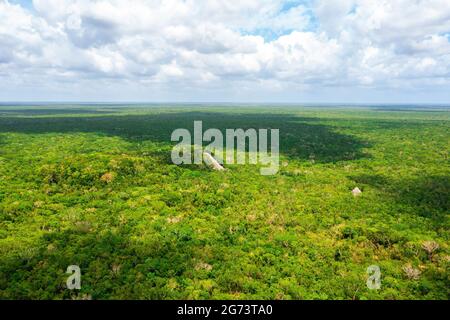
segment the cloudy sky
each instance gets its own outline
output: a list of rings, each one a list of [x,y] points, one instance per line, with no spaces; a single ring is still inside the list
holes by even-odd
[[[450,0],[129,0],[0,0],[0,101],[114,101],[233,102],[343,102],[450,103]]]

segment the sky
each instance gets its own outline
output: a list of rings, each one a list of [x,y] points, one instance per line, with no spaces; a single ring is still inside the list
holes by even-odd
[[[309,103],[410,103],[450,104],[450,0],[134,0],[0,0],[0,101],[184,102]]]

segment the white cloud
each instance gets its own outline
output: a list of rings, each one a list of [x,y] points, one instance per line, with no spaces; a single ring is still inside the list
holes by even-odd
[[[51,87],[63,91],[73,84],[90,86],[90,82],[103,85],[104,96],[111,92],[105,86],[116,87],[125,84],[162,90],[161,86],[181,91],[189,89],[193,92],[186,100],[196,100],[193,94],[209,96],[208,90],[221,89],[221,97],[227,98],[227,93],[247,89],[257,96],[259,92],[284,92],[288,94],[299,91],[332,87],[348,88],[349,92],[362,88],[392,88],[396,90],[440,86],[444,91],[450,83],[450,2],[446,0],[321,0],[311,1],[213,0],[209,1],[177,0],[33,0],[34,10],[30,11],[10,1],[0,0],[0,86],[4,88],[0,95],[0,99],[11,97],[22,87],[37,90],[43,86],[51,99]],[[260,35],[262,30],[272,32],[273,36],[265,39]]]

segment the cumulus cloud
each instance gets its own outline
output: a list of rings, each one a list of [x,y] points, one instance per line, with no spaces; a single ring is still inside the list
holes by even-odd
[[[10,0],[0,0],[0,85],[4,88],[0,98],[12,97],[22,88],[46,89],[49,96],[54,91],[77,87],[80,94],[88,90],[93,82],[107,94],[107,88],[124,88],[137,87],[157,92],[169,88],[182,91],[189,90],[200,96],[208,90],[225,95],[227,90],[251,90],[256,97],[259,92],[291,92],[309,90],[313,88],[348,88],[349,92],[358,88],[391,88],[396,90],[437,86],[444,88],[450,84],[450,2],[446,0],[312,0],[308,1],[282,0],[215,0],[207,1],[185,0],[33,0],[31,9]],[[192,95],[184,99],[196,100]],[[269,32],[271,36],[265,37],[264,32]]]

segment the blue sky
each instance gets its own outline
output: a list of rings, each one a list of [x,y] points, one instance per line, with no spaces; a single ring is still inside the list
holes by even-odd
[[[306,0],[302,1],[264,0],[211,0],[207,2],[191,0],[33,0],[0,0],[0,101],[79,101],[272,102],[428,103],[450,103],[450,2],[445,0],[397,0],[388,2],[365,0]]]
[[[11,0],[10,3],[14,4],[18,4],[22,7],[32,11],[34,10],[33,3],[33,1],[31,0]]]

